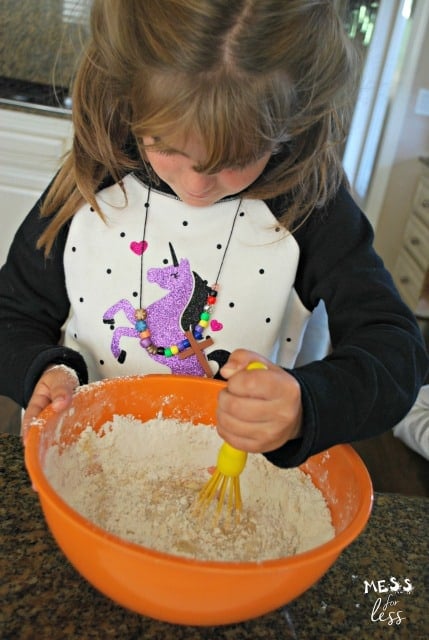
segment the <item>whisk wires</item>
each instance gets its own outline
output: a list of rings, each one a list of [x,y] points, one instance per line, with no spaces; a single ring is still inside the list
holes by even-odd
[[[199,493],[195,507],[195,512],[200,514],[205,513],[211,504],[217,502],[215,509],[214,522],[217,523],[221,516],[222,510],[225,504],[226,510],[226,519],[228,523],[235,512],[236,521],[239,521],[242,508],[242,500],[240,488],[240,481],[239,477],[245,467],[247,459],[247,452],[239,450],[225,442],[221,446],[219,450],[216,469],[212,476],[202,488]],[[267,369],[266,365],[260,362],[252,362],[247,367],[248,370],[255,369]]]

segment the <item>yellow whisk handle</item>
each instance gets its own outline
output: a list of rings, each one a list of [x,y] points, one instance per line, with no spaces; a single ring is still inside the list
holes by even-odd
[[[267,366],[261,362],[257,361],[255,361],[250,363],[249,363],[246,368],[247,370],[266,369],[267,369]]]
[[[236,449],[227,443],[225,441],[220,448],[217,461],[217,468],[220,473],[228,477],[236,477],[240,475],[244,468],[247,460],[247,452]]]
[[[239,450],[224,442],[220,448],[217,461],[217,468],[219,472],[225,476],[232,477],[236,477],[240,475],[244,468],[247,460],[247,452]],[[246,370],[263,369],[267,369],[266,365],[257,361],[255,361],[248,364]]]

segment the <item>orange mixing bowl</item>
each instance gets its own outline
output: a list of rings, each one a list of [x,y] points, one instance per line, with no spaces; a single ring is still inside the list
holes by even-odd
[[[167,622],[194,625],[217,625],[243,621],[271,611],[296,598],[317,581],[331,566],[344,548],[356,538],[366,525],[370,514],[373,495],[371,482],[364,463],[349,445],[339,445],[309,459],[301,468],[311,476],[314,483],[322,491],[330,508],[336,533],[334,539],[312,550],[293,556],[261,562],[221,562],[193,560],[155,551],[123,540],[104,531],[81,516],[64,502],[51,487],[43,472],[43,462],[46,451],[55,443],[70,444],[88,424],[96,431],[115,414],[132,415],[144,422],[161,414],[195,423],[214,424],[218,392],[225,383],[207,379],[167,375],[150,375],[107,380],[82,387],[75,395],[72,408],[60,416],[49,407],[43,412],[37,424],[30,429],[25,452],[26,467],[36,488],[46,520],[59,546],[76,569],[96,588],[119,604],[132,610]]]

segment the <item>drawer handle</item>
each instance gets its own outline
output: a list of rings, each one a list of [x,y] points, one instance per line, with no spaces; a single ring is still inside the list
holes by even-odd
[[[399,277],[401,278],[399,279],[402,284],[408,284],[410,282],[410,278],[407,276],[401,276],[403,277]]]
[[[410,239],[410,243],[414,246],[416,246],[420,244],[420,239],[416,237],[411,237]]]
[[[421,204],[422,204],[423,209],[424,208],[429,208],[429,199],[424,199]]]

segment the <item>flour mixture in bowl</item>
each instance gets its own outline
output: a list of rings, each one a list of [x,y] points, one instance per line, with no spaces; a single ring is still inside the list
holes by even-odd
[[[250,454],[240,480],[243,508],[239,523],[222,519],[214,526],[210,510],[201,517],[195,515],[194,508],[199,490],[207,480],[222,442],[214,428],[170,419],[156,418],[143,423],[129,416],[116,416],[97,433],[89,426],[80,435],[76,442],[62,449],[53,445],[47,452],[44,467],[45,474],[55,490],[68,504],[86,518],[107,531],[129,541],[160,551],[201,560],[228,561],[260,561],[288,556],[308,550],[332,539],[335,534],[329,510],[321,492],[315,487],[309,475],[298,469],[283,470],[273,466],[260,454]]]

